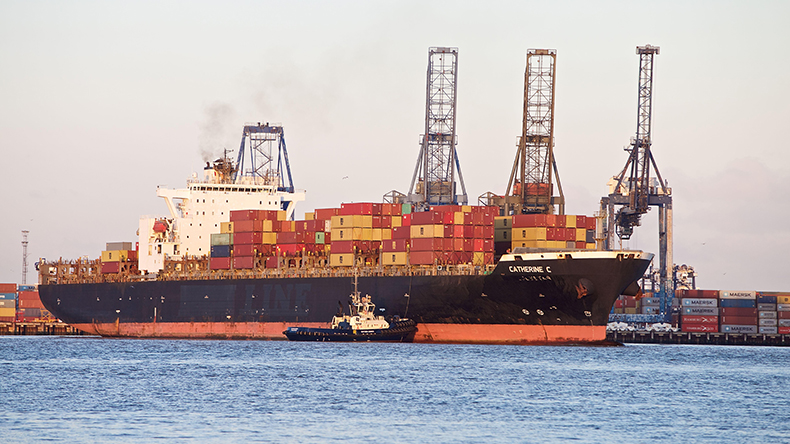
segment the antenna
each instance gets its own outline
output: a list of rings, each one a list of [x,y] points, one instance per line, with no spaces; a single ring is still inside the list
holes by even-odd
[[[27,286],[27,260],[28,254],[27,250],[28,242],[28,238],[29,230],[23,230],[22,233],[22,284]]]

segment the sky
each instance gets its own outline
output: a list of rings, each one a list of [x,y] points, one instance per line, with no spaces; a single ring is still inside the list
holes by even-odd
[[[165,201],[156,197],[156,186],[183,188],[189,176],[225,148],[237,150],[246,121],[283,124],[295,186],[307,191],[307,200],[297,206],[297,214],[350,202],[379,201],[390,190],[408,191],[424,129],[427,57],[430,46],[458,47],[457,150],[470,201],[489,191],[502,194],[505,190],[521,129],[526,51],[530,48],[557,49],[555,151],[569,214],[593,214],[608,191],[606,182],[623,168],[628,154],[623,150],[636,130],[639,58],[634,48],[648,43],[662,48],[654,63],[652,151],[661,173],[673,191],[674,263],[694,266],[700,289],[790,291],[790,139],[787,134],[790,110],[788,1],[556,1],[334,1],[138,1],[0,1],[0,209],[0,282],[22,282],[22,230],[29,230],[27,284],[36,283],[35,261],[99,256],[107,241],[134,241],[140,215],[167,215]],[[657,209],[653,208],[623,247],[658,252]]]

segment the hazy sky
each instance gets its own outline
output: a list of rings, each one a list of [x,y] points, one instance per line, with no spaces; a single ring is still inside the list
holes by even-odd
[[[238,148],[243,123],[263,121],[283,123],[296,187],[307,190],[307,201],[298,205],[297,214],[354,201],[378,201],[392,189],[407,192],[423,133],[427,50],[432,46],[459,47],[457,123],[459,157],[471,202],[487,191],[504,193],[521,127],[524,72],[527,48],[557,49],[555,152],[570,214],[592,214],[607,191],[606,181],[623,167],[627,154],[623,148],[636,131],[638,63],[636,45],[660,45],[654,72],[653,154],[674,195],[674,261],[695,266],[701,288],[744,290],[790,290],[790,141],[790,55],[790,3],[778,1],[538,2],[379,2],[234,1],[212,2],[0,1],[0,146],[3,168],[0,177],[0,282],[21,282],[22,259],[21,230],[30,230],[28,284],[37,280],[33,264],[39,258],[97,258],[107,241],[134,241],[140,215],[167,215],[166,203],[155,195],[156,186],[183,187],[191,172],[201,170],[205,155]],[[626,247],[657,252],[657,209],[650,211]]]

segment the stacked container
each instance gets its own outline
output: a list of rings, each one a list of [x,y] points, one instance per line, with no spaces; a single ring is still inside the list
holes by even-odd
[[[496,252],[500,255],[519,247],[536,248],[569,249],[595,249],[595,234],[596,218],[579,215],[560,215],[527,214],[523,215],[504,216],[496,218],[495,227]]]
[[[18,310],[16,316],[17,322],[33,322],[43,320],[51,317],[50,313],[45,309],[40,299],[38,291],[34,286],[18,286]]]
[[[765,334],[778,334],[778,324],[777,297],[774,295],[764,295],[758,292],[756,299],[758,314],[758,333]]]
[[[106,244],[106,249],[102,251],[101,262],[101,273],[105,274],[112,273],[129,272],[133,267],[136,268],[137,258],[137,250],[132,247],[132,242],[110,242]]]
[[[758,333],[758,311],[756,303],[756,292],[752,291],[720,291],[720,332],[725,333],[737,333],[754,334]]]
[[[790,334],[790,293],[776,292],[758,292],[758,304],[763,304],[769,304],[774,300],[776,304],[776,316],[777,334]],[[770,315],[762,315],[759,319],[770,319]],[[768,310],[759,310],[763,312]],[[766,305],[765,308],[769,307]]]
[[[720,309],[718,302],[719,291],[714,290],[679,290],[676,295],[680,297],[680,324],[682,332],[719,332],[719,327]]]
[[[0,322],[14,322],[16,314],[17,294],[17,286],[13,283],[0,283]]]

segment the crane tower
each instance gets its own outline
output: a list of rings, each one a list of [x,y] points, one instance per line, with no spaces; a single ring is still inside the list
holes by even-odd
[[[245,180],[252,180],[276,187],[280,191],[294,193],[294,188],[287,151],[283,127],[279,125],[261,124],[262,123],[245,123],[236,165],[237,169],[233,173],[233,183],[239,183]]]
[[[662,300],[661,315],[669,312],[669,303],[674,293],[672,277],[672,201],[671,190],[661,176],[651,151],[652,139],[651,132],[652,110],[653,70],[654,56],[659,54],[660,47],[647,45],[636,47],[636,54],[640,56],[638,95],[638,107],[636,135],[625,149],[629,154],[626,164],[619,174],[610,180],[610,194],[601,200],[601,214],[605,215],[604,233],[603,240],[605,249],[610,250],[615,246],[615,234],[622,240],[630,239],[634,228],[640,225],[641,216],[649,211],[650,206],[657,206],[659,210],[659,261],[660,289],[659,296]],[[615,206],[621,207],[615,214]],[[652,170],[656,176],[650,175]]]
[[[522,125],[522,134],[518,141],[518,148],[508,183],[505,200],[505,213],[538,213],[549,214],[554,212],[554,204],[559,205],[559,214],[564,214],[564,197],[553,152],[554,138],[554,118],[556,63],[556,49],[528,49],[527,54],[527,64],[525,72],[524,99],[524,107]],[[559,196],[552,196],[554,178],[556,178]]]
[[[431,205],[466,204],[468,200],[456,148],[457,143],[456,122],[458,49],[449,47],[431,47],[429,51],[427,75],[425,129],[420,141],[421,147],[407,197],[394,191],[388,199],[393,202],[402,201],[411,203],[418,208],[426,208]]]

